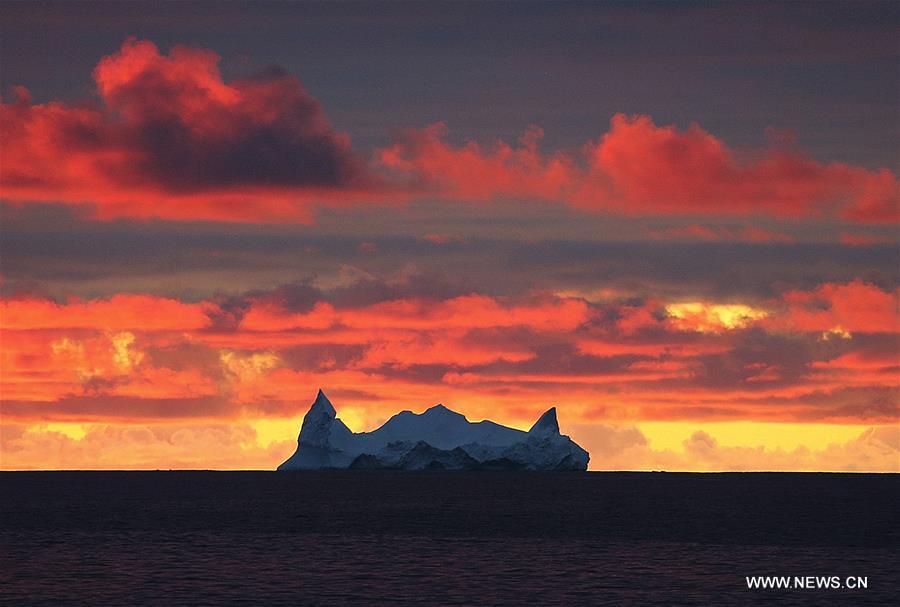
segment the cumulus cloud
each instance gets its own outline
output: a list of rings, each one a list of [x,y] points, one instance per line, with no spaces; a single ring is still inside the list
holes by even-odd
[[[3,198],[95,204],[98,217],[160,217],[170,219],[265,220],[309,218],[302,202],[373,185],[360,160],[353,154],[348,137],[333,130],[322,109],[295,78],[276,68],[250,78],[224,82],[218,68],[219,57],[209,50],[178,46],[163,55],[152,42],[128,39],[119,51],[102,59],[93,72],[100,104],[79,106],[56,102],[33,104],[25,88],[16,89],[17,98],[0,109],[3,160],[0,176]]]

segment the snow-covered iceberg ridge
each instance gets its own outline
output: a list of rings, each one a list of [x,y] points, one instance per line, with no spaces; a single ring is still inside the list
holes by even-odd
[[[528,432],[507,427],[488,420],[472,423],[462,415],[438,404],[419,414],[403,411],[393,416],[379,428],[370,432],[353,433],[337,416],[335,408],[320,389],[317,397],[304,417],[295,453],[279,466],[277,470],[292,470],[334,468],[423,470],[427,469],[482,470],[510,469],[519,470],[586,470],[590,455],[567,436],[560,434],[555,406],[541,416]]]

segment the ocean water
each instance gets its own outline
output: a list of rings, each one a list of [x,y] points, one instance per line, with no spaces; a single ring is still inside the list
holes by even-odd
[[[898,527],[898,475],[780,474],[555,473],[325,471],[286,473],[248,472],[49,472],[0,474],[0,603],[7,605],[692,605],[822,605],[895,604],[900,592],[900,531]],[[866,576],[866,590],[749,590],[745,576]]]

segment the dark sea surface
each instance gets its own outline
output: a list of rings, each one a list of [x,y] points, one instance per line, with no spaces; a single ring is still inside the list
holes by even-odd
[[[821,605],[898,604],[900,570],[899,475],[781,474],[549,473],[325,471],[321,472],[55,472],[0,473],[0,603],[6,605],[363,605],[744,605]],[[745,575],[868,577],[866,590],[748,590]]]

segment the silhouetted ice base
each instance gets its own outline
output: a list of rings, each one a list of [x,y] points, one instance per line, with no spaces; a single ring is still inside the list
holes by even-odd
[[[371,432],[353,433],[336,415],[335,408],[320,389],[317,397],[304,418],[298,440],[297,450],[278,470],[337,468],[422,470],[427,469],[468,470],[488,469],[541,470],[586,470],[590,455],[567,436],[560,434],[555,407],[545,412],[528,432],[507,427],[488,420],[475,423],[441,405],[435,405],[419,415],[406,410],[395,415],[379,428]]]

